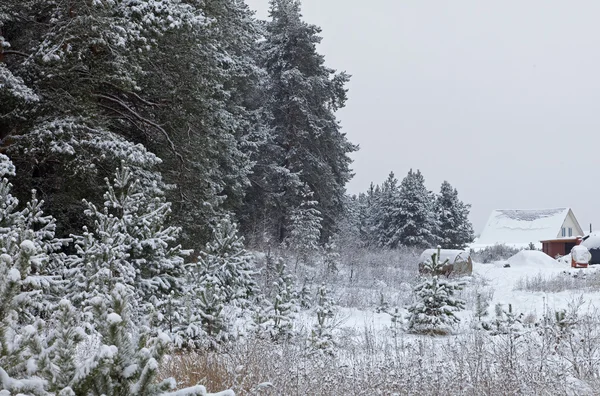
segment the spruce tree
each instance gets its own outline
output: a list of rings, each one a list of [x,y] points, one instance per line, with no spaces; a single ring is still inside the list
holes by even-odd
[[[379,247],[396,248],[402,243],[399,232],[403,224],[400,219],[396,214],[400,207],[400,192],[397,185],[397,180],[391,171],[388,177],[379,190],[373,191],[373,205],[372,228],[373,238],[376,240]]]
[[[464,203],[459,199],[457,190],[450,185],[446,180],[442,184],[440,192],[436,199],[435,209],[438,220],[438,227],[437,236],[442,247],[449,249],[463,249],[469,243],[473,241],[474,237],[473,227],[468,218],[470,205]]]
[[[399,194],[399,206],[394,210],[393,215],[394,221],[399,227],[396,231],[395,236],[400,244],[406,246],[414,246],[424,248],[436,243],[436,239],[435,232],[437,228],[436,217],[434,211],[434,198],[432,193],[425,187],[424,178],[419,169],[415,172],[411,169],[405,178],[401,182]]]

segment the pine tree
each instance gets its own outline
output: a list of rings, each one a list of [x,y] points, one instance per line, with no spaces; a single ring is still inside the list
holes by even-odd
[[[86,214],[93,221],[92,232],[85,229],[83,235],[74,237],[78,255],[73,257],[67,276],[72,279],[68,296],[78,306],[82,306],[87,312],[91,300],[97,296],[108,296],[117,282],[128,288],[136,304],[137,310],[134,316],[136,321],[146,321],[150,313],[154,316],[153,323],[145,323],[166,331],[171,326],[168,322],[173,318],[169,317],[173,295],[179,296],[183,289],[183,284],[185,280],[184,257],[187,253],[174,243],[179,235],[180,228],[166,225],[170,211],[170,206],[156,190],[148,190],[135,178],[130,168],[125,166],[116,171],[113,183],[106,182],[107,186],[102,209],[97,208],[94,204],[87,202]]]
[[[30,314],[30,308],[40,301],[40,292],[34,288],[39,283],[31,272],[32,264],[39,256],[38,248],[32,240],[23,240],[19,245],[4,237],[10,234],[3,234],[0,240],[3,252],[0,257],[0,388],[15,394],[29,393],[35,395],[46,395],[44,390],[46,383],[32,367],[36,367],[36,362],[39,357],[43,321]],[[3,199],[3,204],[8,202]]]
[[[337,74],[324,65],[324,57],[317,53],[316,47],[321,39],[318,35],[321,29],[302,21],[299,0],[271,0],[270,20],[266,25],[265,39],[260,48],[261,62],[269,77],[267,88],[268,127],[272,138],[267,146],[270,166],[262,168],[269,174],[263,174],[262,180],[268,184],[259,187],[271,193],[272,206],[266,208],[269,217],[275,219],[275,237],[279,243],[287,237],[286,224],[291,210],[300,203],[301,183],[307,184],[314,193],[314,200],[318,202],[317,210],[323,215],[323,235],[324,241],[335,232],[335,221],[343,211],[344,185],[351,177],[349,154],[357,149],[341,131],[334,113],[345,105],[346,97],[345,85],[350,77],[344,73]]]
[[[335,344],[332,332],[333,328],[333,324],[332,322],[335,315],[335,305],[329,294],[328,290],[323,283],[319,288],[317,293],[316,312],[317,321],[313,327],[310,340],[312,346],[318,351],[330,355],[334,355],[334,348]]]
[[[373,202],[372,221],[372,226],[371,231],[376,242],[379,247],[397,248],[401,242],[399,230],[403,225],[396,213],[400,208],[400,192],[397,185],[397,180],[392,171],[379,190],[371,190]]]
[[[441,279],[436,274],[425,280],[414,288],[417,299],[415,303],[408,307],[408,329],[413,332],[433,335],[436,334],[447,334],[453,325],[461,320],[454,313],[465,308],[465,302],[454,297],[455,292],[462,289],[463,285],[452,281]],[[434,274],[448,261],[441,263],[439,261],[440,248],[438,246],[438,251],[432,255],[431,262],[425,263],[427,273]]]
[[[226,293],[218,275],[221,268],[217,260],[204,260],[200,258],[198,262],[188,266],[188,280],[182,300],[184,314],[173,330],[176,346],[191,348],[198,348],[205,347],[216,348],[219,344],[230,340],[234,336],[230,333],[231,321],[223,311],[226,304]]]
[[[319,202],[312,200],[311,192],[305,192],[303,201],[298,208],[292,211],[289,222],[290,226],[289,235],[284,242],[286,247],[292,250],[296,256],[296,265],[300,262],[309,264],[311,255],[317,253],[320,249],[319,242],[321,234],[323,219],[321,213],[317,208]]]
[[[156,181],[156,167],[161,160],[128,135],[115,133],[114,125],[135,117],[135,112],[120,98],[121,92],[135,90],[140,74],[140,59],[148,56],[156,44],[155,37],[164,34],[179,25],[189,25],[197,22],[190,8],[177,1],[166,1],[170,4],[142,3],[141,7],[131,7],[125,2],[66,3],[43,0],[16,1],[8,0],[2,3],[3,31],[10,32],[11,46],[15,54],[1,57],[0,63],[28,85],[35,87],[35,94],[41,100],[25,103],[7,110],[4,101],[0,101],[0,114],[12,110],[0,126],[0,135],[19,171],[19,184],[16,195],[24,197],[32,188],[47,192],[46,200],[65,235],[79,230],[85,219],[81,216],[81,199],[87,197],[93,200],[101,196],[102,179],[123,160],[129,163],[144,182],[150,184]],[[117,120],[105,111],[110,104],[125,103],[119,106],[121,113]],[[47,21],[43,24],[30,24],[30,20]]]
[[[434,198],[432,193],[425,187],[424,178],[419,170],[413,172],[411,168],[408,174],[401,182],[399,194],[399,205],[394,211],[393,216],[395,223],[399,225],[395,235],[399,243],[405,246],[427,247],[437,242],[434,234],[437,228],[436,219],[434,211]]]
[[[298,310],[298,300],[294,288],[294,281],[291,275],[287,273],[287,268],[283,258],[278,258],[276,266],[276,278],[273,283],[271,295],[264,301],[264,305],[259,313],[258,318],[259,334],[266,335],[274,340],[289,339],[293,334],[293,321]]]
[[[472,226],[468,218],[470,205],[466,204],[459,200],[457,190],[450,185],[446,180],[442,184],[440,194],[437,196],[435,208],[438,220],[438,227],[437,236],[442,247],[449,249],[462,249],[475,238]]]
[[[49,292],[57,281],[45,272],[50,260],[49,254],[54,250],[53,220],[42,216],[37,200],[30,202],[25,210],[18,210],[18,201],[11,193],[11,186],[6,177],[15,174],[14,167],[7,157],[0,153],[0,242],[0,388],[15,394],[28,393],[36,395],[44,395],[46,383],[37,371],[37,365],[42,349],[43,321],[39,318],[52,308],[48,301],[52,296]],[[42,226],[39,230],[35,226]]]
[[[135,179],[130,167],[117,168],[113,184],[108,184],[104,207],[113,212],[120,219],[122,229],[127,238],[126,244],[129,248],[126,253],[128,262],[132,264],[136,274],[134,284],[136,295],[135,299],[139,304],[143,314],[158,312],[158,326],[165,331],[165,318],[172,295],[180,295],[185,280],[184,257],[190,253],[182,249],[177,243],[181,228],[167,225],[171,211],[171,206],[162,195],[155,195],[155,191],[144,189],[139,179]]]
[[[48,391],[61,395],[68,395],[73,391],[71,387],[71,382],[75,377],[79,367],[76,358],[78,351],[78,345],[86,339],[86,334],[80,324],[81,319],[79,314],[68,300],[62,298],[49,324],[49,330],[45,338],[43,348],[40,352],[38,366],[44,377],[49,379],[48,384]]]
[[[100,395],[110,394],[115,395],[123,394],[140,395],[206,395],[206,389],[201,386],[192,387],[168,393],[176,388],[176,382],[172,377],[159,382],[156,379],[160,363],[172,342],[165,333],[160,333],[155,337],[150,337],[136,326],[131,317],[130,294],[128,288],[120,284],[116,284],[108,299],[96,298],[93,302],[93,323],[99,337],[99,345],[83,361],[71,381],[73,394]]]
[[[212,241],[208,243],[196,262],[187,265],[188,279],[187,285],[184,289],[184,304],[186,308],[183,317],[182,324],[176,331],[178,344],[197,346],[204,334],[208,335],[212,346],[230,339],[234,336],[230,333],[231,323],[234,318],[224,314],[224,308],[229,307],[239,311],[247,311],[254,302],[258,295],[258,287],[255,280],[254,257],[243,247],[243,238],[238,235],[237,226],[227,215],[214,228]]]

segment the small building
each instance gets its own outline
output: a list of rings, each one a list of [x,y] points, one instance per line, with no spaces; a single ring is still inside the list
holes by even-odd
[[[559,238],[539,241],[542,243],[542,251],[551,257],[555,258],[558,256],[564,256],[570,253],[574,246],[578,244],[577,240],[582,238],[580,237],[567,237],[563,238]]]
[[[441,272],[447,276],[448,276],[452,273],[460,275],[470,275],[473,270],[473,266],[469,251],[463,250],[439,249],[427,249],[419,256],[419,272],[423,273],[424,264],[428,262],[431,263],[432,255],[439,252],[438,263],[442,264]]]
[[[521,249],[529,248],[533,243],[536,249],[542,249],[542,241],[549,241],[558,240],[563,238],[570,239],[562,248],[567,248],[567,243],[574,241],[576,236],[583,236],[583,230],[570,208],[556,208],[552,209],[517,210],[513,209],[494,210],[490,216],[479,238],[470,248],[477,250],[498,244],[502,244]]]

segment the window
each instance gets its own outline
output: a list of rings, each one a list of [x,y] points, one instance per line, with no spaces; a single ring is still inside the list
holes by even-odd
[[[572,237],[573,233],[573,229],[570,227],[569,226],[568,232],[568,236],[571,237]]]
[[[565,237],[566,235],[566,228],[563,227],[562,230],[562,237]]]

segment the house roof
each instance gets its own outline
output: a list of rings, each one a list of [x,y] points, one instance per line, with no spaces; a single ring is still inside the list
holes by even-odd
[[[482,233],[476,244],[480,246],[485,245],[504,244],[516,246],[525,246],[530,243],[538,244],[542,240],[556,239],[559,232],[564,222],[570,211],[570,208],[555,208],[553,209],[515,210],[494,210],[490,216]]]

